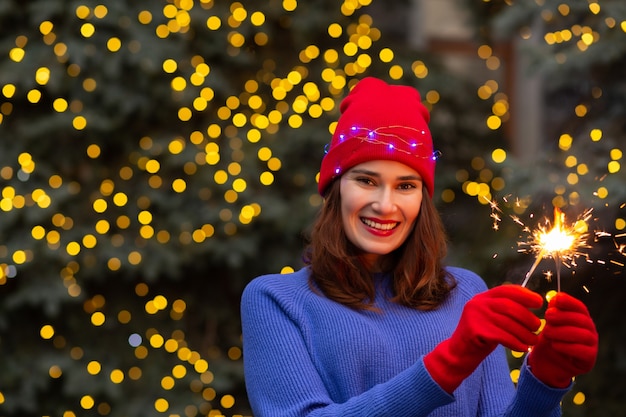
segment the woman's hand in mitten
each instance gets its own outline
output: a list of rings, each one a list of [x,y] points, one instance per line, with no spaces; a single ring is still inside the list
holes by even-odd
[[[513,285],[504,285],[486,291],[475,296],[466,303],[458,324],[451,337],[437,345],[434,350],[424,357],[424,364],[431,376],[445,391],[452,393],[499,344],[517,351],[525,351],[539,340],[535,332],[540,328],[541,320],[529,310],[543,306],[542,296],[522,287]]]
[[[528,356],[528,364],[533,374],[546,385],[557,388],[564,388],[569,386],[573,377],[590,371],[595,363],[598,350],[598,335],[594,324],[585,305],[580,301],[570,295],[561,292],[552,298],[549,303],[545,315],[546,324],[539,337],[539,341]]]

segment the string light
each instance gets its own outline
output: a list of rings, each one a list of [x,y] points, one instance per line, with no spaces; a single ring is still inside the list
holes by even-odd
[[[372,129],[355,126],[351,127],[348,133],[340,133],[338,136],[338,145],[350,139],[357,139],[373,145],[380,145],[387,148],[390,151],[396,151],[415,156],[417,158],[423,158],[430,159],[434,161],[440,158],[443,154],[439,151],[435,151],[428,155],[419,154],[418,148],[423,144],[415,136],[425,136],[427,132],[415,128],[399,125],[393,125],[389,126],[385,126]],[[324,148],[324,154],[328,153],[331,144],[326,144]],[[397,131],[407,131],[407,136],[399,135]]]

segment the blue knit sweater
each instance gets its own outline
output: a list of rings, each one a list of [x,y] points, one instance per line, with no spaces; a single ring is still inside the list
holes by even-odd
[[[390,290],[385,277],[377,277],[378,290],[375,304],[382,312],[352,310],[313,291],[308,284],[309,270],[305,268],[291,274],[262,276],[252,281],[244,291],[241,304],[245,378],[250,403],[256,417],[340,416],[345,417],[471,416],[552,417],[561,416],[560,401],[568,390],[549,388],[536,379],[523,364],[517,390],[512,383],[504,349],[499,347],[450,395],[441,389],[428,374],[422,357],[454,331],[464,305],[472,296],[487,289],[483,280],[472,272],[458,268],[448,268],[459,283],[444,303],[435,311],[417,311],[389,301]]]

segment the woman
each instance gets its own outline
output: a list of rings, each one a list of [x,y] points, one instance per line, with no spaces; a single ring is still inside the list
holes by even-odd
[[[307,267],[292,274],[262,276],[249,283],[242,296],[242,318],[245,378],[250,402],[256,417],[309,416],[524,416],[560,416],[560,401],[571,386],[573,377],[589,371],[595,362],[598,341],[595,327],[583,303],[561,292],[551,300],[545,315],[546,324],[539,336],[540,319],[530,310],[542,307],[542,296],[520,286],[506,285],[488,290],[481,278],[468,270],[442,266],[446,250],[444,229],[433,202],[435,155],[428,126],[429,116],[415,88],[393,85],[368,77],[357,84],[340,105],[341,113],[329,148],[320,168],[319,192],[326,199],[314,226],[306,253]],[[517,390],[510,379],[504,347],[518,351],[533,349],[522,366]]]

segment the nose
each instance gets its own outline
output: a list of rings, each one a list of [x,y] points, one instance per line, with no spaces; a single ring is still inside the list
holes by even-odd
[[[393,190],[389,187],[381,187],[376,194],[372,207],[376,212],[382,214],[386,214],[394,212],[396,208],[396,204],[394,199]]]

